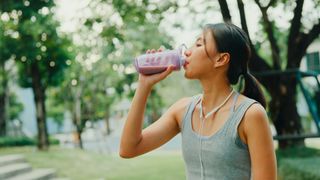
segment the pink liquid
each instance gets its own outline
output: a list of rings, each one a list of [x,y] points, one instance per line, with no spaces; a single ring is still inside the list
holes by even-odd
[[[163,72],[164,71],[169,67],[167,66],[142,66],[144,67],[140,67],[138,71],[140,73],[147,75],[149,75]],[[179,70],[180,68],[181,67],[173,66],[173,70]]]
[[[164,72],[169,66],[173,66],[173,70],[180,70],[183,65],[185,62],[184,58],[181,56],[181,52],[178,50],[169,50],[171,51],[167,51],[150,54],[145,54],[135,58],[135,67],[138,72],[142,74],[149,75]]]

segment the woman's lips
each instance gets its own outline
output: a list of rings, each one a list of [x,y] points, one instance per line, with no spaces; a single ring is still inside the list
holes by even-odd
[[[190,63],[188,62],[187,60],[183,66],[185,70],[186,69],[188,64]]]

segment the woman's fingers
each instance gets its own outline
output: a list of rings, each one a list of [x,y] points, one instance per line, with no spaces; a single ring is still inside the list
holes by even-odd
[[[173,65],[170,65],[164,72],[151,75],[147,75],[139,74],[139,79],[140,83],[147,84],[148,86],[152,86],[159,82],[160,81],[164,79],[170,74],[171,74],[174,68]]]
[[[173,70],[173,66],[171,65],[166,69],[167,70],[161,73],[160,74],[160,78],[161,80],[167,77]]]
[[[146,52],[146,54],[152,53],[161,52],[163,51],[163,49],[161,46],[158,50],[152,49],[148,49]]]

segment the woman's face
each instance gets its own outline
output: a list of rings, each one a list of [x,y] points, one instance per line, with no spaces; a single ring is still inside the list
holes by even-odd
[[[186,60],[187,62],[185,66],[184,65],[185,71],[185,77],[189,79],[198,79],[204,76],[210,75],[215,72],[215,59],[217,59],[217,55],[219,54],[217,50],[216,45],[211,32],[207,31],[204,31],[197,39],[195,43],[194,43],[192,47],[185,51]]]

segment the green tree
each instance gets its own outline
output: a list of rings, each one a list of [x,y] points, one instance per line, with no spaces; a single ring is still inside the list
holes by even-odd
[[[110,62],[123,66],[128,68],[133,68],[133,57],[143,53],[148,49],[153,48],[157,49],[161,46],[165,48],[171,49],[173,41],[172,38],[159,29],[159,25],[167,11],[174,11],[177,7],[177,3],[173,1],[160,2],[155,2],[145,1],[125,3],[125,1],[113,1],[113,7],[118,11],[123,23],[122,30],[123,28],[123,37],[119,40],[122,40],[123,44],[119,51],[120,51],[121,57],[114,57]],[[161,85],[154,87],[147,102],[146,113],[150,120],[153,122],[158,119],[161,114],[164,103],[163,97],[160,93],[165,83],[161,83]],[[124,71],[118,70],[120,73],[124,74],[123,82],[121,84],[125,87],[124,98],[132,98],[134,94],[138,74],[134,70],[127,73],[125,67]]]
[[[177,6],[173,3],[158,3],[155,9],[156,2],[140,1],[142,2],[130,2],[119,0],[110,2],[100,0],[98,4],[93,4],[89,7],[95,12],[97,7],[108,7],[108,13],[93,13],[93,16],[87,18],[85,24],[89,30],[94,31],[94,27],[101,26],[103,30],[98,34],[100,37],[103,45],[101,46],[87,47],[93,49],[100,49],[102,53],[101,60],[94,65],[94,72],[100,72],[99,79],[100,85],[103,86],[103,82],[106,82],[100,91],[107,89],[113,89],[116,94],[112,95],[118,97],[105,102],[106,117],[109,116],[110,109],[115,100],[121,98],[129,98],[133,96],[135,88],[135,84],[137,77],[133,65],[134,56],[145,52],[147,48],[157,48],[162,45],[169,48],[172,41],[169,37],[159,30],[158,26],[164,12],[171,7]],[[148,103],[148,109],[153,109],[147,112],[154,117],[158,116],[161,109],[157,107],[162,106],[161,98],[155,88],[151,94],[151,99],[153,99],[153,103]],[[96,92],[94,95],[98,95]]]
[[[10,31],[15,25],[14,24],[10,19],[9,15],[8,14],[4,14],[2,13],[2,9],[0,9],[0,50],[1,48],[0,55],[0,136],[5,136],[6,134],[6,121],[7,123],[9,117],[8,112],[8,107],[9,91],[8,87],[9,79],[9,74],[12,74],[11,67],[10,68],[6,67],[6,65],[12,56],[12,54],[10,50],[11,49],[15,48],[16,35],[14,32]]]
[[[53,0],[37,1],[5,1],[1,0],[1,12],[8,14],[15,25],[17,25],[10,30],[18,36],[14,44],[14,48],[5,47],[15,58],[17,64],[19,76],[19,84],[23,87],[31,87],[33,91],[36,109],[36,115],[38,131],[38,147],[40,150],[44,150],[48,149],[48,134],[46,124],[46,113],[47,113],[45,104],[46,96],[46,91],[48,87],[58,85],[63,79],[63,70],[67,67],[67,63],[70,54],[67,50],[70,45],[69,40],[61,35],[57,33],[58,22],[53,19],[53,10],[54,4]]]
[[[81,135],[86,121],[93,121],[105,119],[107,130],[110,134],[109,118],[112,112],[112,106],[118,101],[123,98],[133,97],[137,75],[132,64],[134,56],[140,53],[144,53],[147,48],[157,48],[163,45],[169,48],[170,38],[158,30],[158,25],[161,19],[161,12],[165,11],[171,4],[165,3],[161,3],[160,9],[152,7],[156,4],[145,1],[141,2],[113,1],[111,2],[103,1],[91,1],[86,10],[90,10],[89,16],[82,14],[78,16],[80,22],[86,22],[76,32],[78,39],[81,39],[77,47],[77,56],[76,61],[66,73],[67,77],[62,86],[58,88],[61,96],[59,101],[66,104],[67,109],[71,112],[80,148],[82,147]],[[161,110],[162,100],[156,89],[151,93],[152,101],[148,103],[148,112],[149,116],[153,115],[154,120]]]
[[[13,60],[15,56],[12,53],[10,49],[15,48],[15,44],[17,40],[17,35],[15,32],[9,31],[15,26],[13,22],[14,21],[10,21],[10,16],[7,14],[3,14],[0,9],[0,18],[2,14],[3,15],[0,19],[0,50],[1,48],[0,55],[0,85],[1,83],[0,90],[0,136],[6,136],[6,126],[9,120],[17,119],[19,115],[23,109],[23,105],[17,100],[16,95],[12,92],[10,92],[9,86],[10,82],[14,83],[16,80],[16,76],[14,72],[15,65]]]
[[[299,69],[300,64],[302,59],[305,54],[308,47],[316,38],[319,38],[320,28],[320,16],[311,12],[320,12],[319,5],[320,1],[308,1],[313,4],[314,8],[310,10],[303,10],[304,0],[288,1],[283,1],[271,0],[266,2],[264,1],[254,0],[261,13],[261,20],[262,30],[266,35],[266,40],[271,51],[269,56],[265,58],[260,55],[259,46],[255,46],[251,40],[252,54],[252,58],[249,65],[252,71],[256,72],[271,71],[277,71],[294,70]],[[278,135],[296,134],[300,134],[302,131],[301,119],[298,113],[296,104],[297,102],[297,77],[293,76],[257,76],[260,81],[271,95],[270,108],[271,118],[276,128]],[[273,8],[282,8],[283,12],[292,13],[292,17],[289,22],[290,26],[286,29],[277,26],[275,17],[268,13]],[[249,34],[244,7],[246,7],[242,0],[237,0],[240,16],[242,28]],[[232,20],[226,0],[219,0],[221,11],[224,21],[231,22]],[[284,148],[290,146],[303,143],[303,142],[285,140],[279,142],[280,148]],[[311,15],[309,18],[308,13]]]

